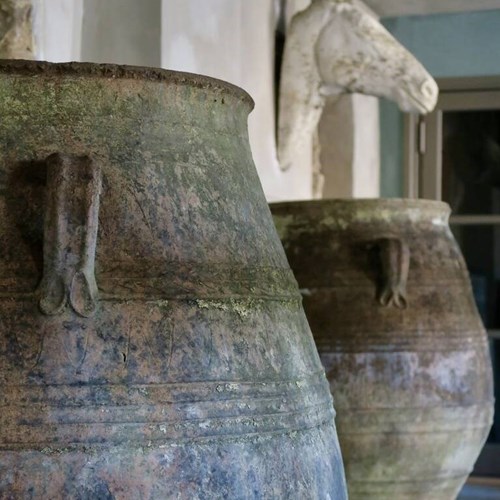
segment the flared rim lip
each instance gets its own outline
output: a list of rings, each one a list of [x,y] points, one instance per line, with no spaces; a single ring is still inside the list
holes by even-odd
[[[414,208],[425,208],[448,211],[450,210],[449,205],[445,202],[436,200],[409,198],[359,198],[355,199],[351,198],[338,198],[334,199],[299,200],[293,201],[270,202],[270,206],[274,208],[289,207],[297,206],[302,208],[308,206],[315,207],[340,205],[349,206],[369,207],[376,207],[385,206],[393,208],[405,207]]]
[[[310,212],[337,210],[344,212],[349,212],[355,218],[357,212],[371,211],[387,209],[395,210],[395,213],[403,215],[405,210],[419,210],[433,216],[442,218],[447,220],[451,212],[449,205],[445,202],[436,200],[405,198],[364,198],[362,199],[329,199],[311,200],[289,201],[270,203],[270,208],[274,215],[282,215],[286,213],[306,214]]]
[[[146,80],[191,86],[196,88],[220,91],[233,96],[248,105],[251,111],[255,105],[251,96],[243,89],[229,82],[208,76],[199,74],[152,67],[147,67],[101,63],[77,62],[51,63],[52,62],[17,59],[0,59],[0,74],[12,74],[35,77],[40,76],[63,76],[120,79]]]

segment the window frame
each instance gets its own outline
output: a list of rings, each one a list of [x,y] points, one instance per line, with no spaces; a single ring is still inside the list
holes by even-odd
[[[445,78],[436,80],[440,90],[437,104],[433,112],[426,115],[420,115],[408,113],[404,113],[404,140],[403,149],[404,179],[403,192],[405,197],[441,200],[442,165],[440,152],[442,148],[442,115],[444,111],[500,109],[500,76],[487,77]]]

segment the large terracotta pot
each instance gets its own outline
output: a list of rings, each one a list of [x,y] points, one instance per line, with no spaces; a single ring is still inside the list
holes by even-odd
[[[0,498],[77,499],[254,498],[345,498],[345,484],[328,385],[303,312],[299,291],[277,235],[250,154],[246,121],[253,102],[242,90],[206,77],[156,70],[85,64],[53,64],[0,61],[0,422]]]
[[[275,222],[304,298],[304,307],[334,394],[338,429],[351,499],[454,499],[470,472],[491,426],[493,409],[492,376],[486,336],[476,309],[464,260],[448,226],[449,206],[440,202],[405,200],[332,200],[271,205]]]

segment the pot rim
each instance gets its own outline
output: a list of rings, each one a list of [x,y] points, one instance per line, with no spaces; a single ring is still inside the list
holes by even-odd
[[[41,76],[62,76],[104,78],[113,79],[123,79],[146,80],[184,85],[205,89],[220,91],[233,96],[248,105],[251,111],[255,105],[251,96],[243,89],[226,81],[204,75],[158,68],[127,65],[110,64],[83,62],[73,62],[55,63],[44,61],[37,61],[18,59],[0,59],[0,74],[11,74],[36,77]]]
[[[348,217],[351,221],[372,222],[382,218],[382,211],[387,210],[395,213],[389,214],[395,218],[409,218],[411,212],[418,211],[422,219],[438,219],[444,223],[447,223],[451,210],[448,204],[442,201],[424,199],[402,198],[361,198],[359,199],[332,199],[306,200],[270,203],[270,208],[273,216],[300,215],[305,216],[317,214],[330,215],[337,214],[344,217]]]

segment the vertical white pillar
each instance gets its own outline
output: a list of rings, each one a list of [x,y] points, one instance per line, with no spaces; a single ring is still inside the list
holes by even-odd
[[[352,194],[353,198],[372,198],[380,196],[380,133],[379,110],[379,99],[375,97],[359,94],[353,94],[353,101],[354,131],[355,137],[354,142],[355,146],[354,151],[353,174],[354,174]]]
[[[379,196],[380,174],[380,150],[379,105],[378,98],[359,94],[341,95],[335,100],[326,105],[319,126],[319,138],[321,150],[320,162],[324,183],[322,198],[370,198]]]

